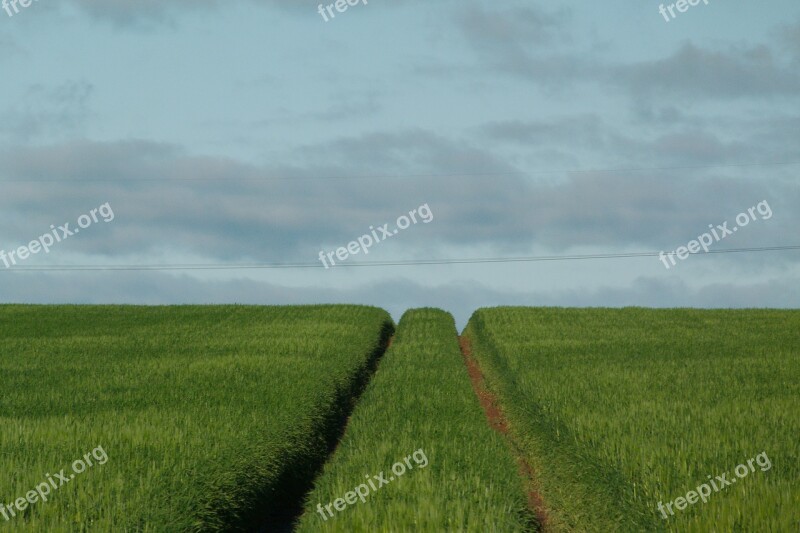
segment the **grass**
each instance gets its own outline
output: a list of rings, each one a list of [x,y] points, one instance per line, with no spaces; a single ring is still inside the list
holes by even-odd
[[[11,519],[11,525],[22,531],[215,531],[242,528],[281,510],[302,492],[325,457],[354,392],[362,385],[369,368],[394,326],[385,310],[356,306],[272,307],[216,306],[212,307],[0,306],[0,504],[12,502],[64,467],[70,473],[72,461],[101,445],[109,460],[86,471],[53,493],[47,503],[38,502]],[[0,514],[0,526],[8,525]]]
[[[322,531],[522,531],[531,526],[521,479],[507,446],[499,435],[490,429],[474,394],[460,353],[454,321],[448,313],[433,308],[407,311],[401,319],[396,337],[350,419],[344,437],[331,461],[327,463],[308,499],[298,532]],[[324,506],[346,495],[371,477],[383,472],[386,479],[393,475],[392,466],[407,459],[412,467],[392,481],[370,492],[363,503],[359,499],[339,512],[331,507],[334,516],[319,514],[317,504]]]
[[[536,470],[554,531],[796,531],[800,520],[800,370],[800,312],[768,310],[693,310],[496,308],[478,310],[465,329],[491,388],[498,394],[510,420],[512,435]],[[713,477],[727,472],[730,479],[736,466],[765,451],[773,466],[764,472],[759,468],[725,489],[663,520],[656,503],[672,501]]]

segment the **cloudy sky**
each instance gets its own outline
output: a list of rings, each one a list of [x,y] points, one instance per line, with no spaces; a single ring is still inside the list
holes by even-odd
[[[508,304],[578,306],[798,307],[800,303],[800,250],[692,255],[669,269],[655,256],[530,262],[362,266],[358,263],[671,252],[718,225],[736,226],[736,216],[762,203],[748,224],[710,246],[714,250],[800,245],[800,5],[794,0],[702,2],[667,22],[656,1],[563,2],[372,0],[322,18],[316,1],[43,0],[0,17],[0,250],[17,252],[17,264],[0,265],[0,301],[19,303],[366,303],[388,308],[396,318],[408,307],[437,306],[453,312],[461,326],[476,307]],[[433,215],[327,270],[319,260],[320,251],[331,252],[425,204]],[[22,260],[19,248],[67,223],[73,232],[81,216],[106,203],[113,213],[63,240]],[[292,268],[112,270],[63,270],[69,266],[278,265]]]

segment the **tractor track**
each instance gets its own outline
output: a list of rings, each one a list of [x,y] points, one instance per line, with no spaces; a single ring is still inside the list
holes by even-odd
[[[477,361],[474,357],[469,339],[464,336],[458,336],[459,344],[474,391],[487,418],[488,425],[502,435],[510,447],[517,462],[520,474],[525,481],[528,507],[536,517],[538,525],[538,531],[546,533],[549,531],[549,522],[544,499],[536,487],[536,478],[534,470],[525,459],[521,449],[516,443],[509,430],[509,423],[496,395],[487,388],[485,380]]]

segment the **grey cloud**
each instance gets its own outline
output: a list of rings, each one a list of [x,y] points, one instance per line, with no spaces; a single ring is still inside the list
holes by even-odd
[[[800,144],[796,141],[800,130],[800,114],[790,114],[783,112],[779,116],[769,117],[765,119],[751,119],[744,122],[745,126],[749,128],[751,144],[765,146],[773,160],[784,161],[800,161]]]
[[[573,13],[567,8],[541,7],[537,5],[521,7],[501,7],[495,4],[487,8],[470,5],[466,7],[459,5],[454,11],[454,25],[481,60],[480,67],[472,70],[483,77],[486,69],[528,79],[549,89],[564,91],[566,80],[590,79],[595,71],[595,63],[584,55],[560,50],[573,42],[571,23]],[[454,71],[468,71],[466,67],[455,67],[451,65],[436,66],[440,75],[446,75]],[[419,73],[437,74],[432,66],[418,68]]]
[[[597,115],[580,115],[578,116],[569,116],[556,119],[532,121],[517,120],[492,122],[482,126],[483,133],[488,137],[499,141],[520,143],[527,145],[533,143],[567,143],[596,148],[603,148],[614,140],[608,138],[610,131],[605,123]]]
[[[175,24],[183,12],[194,10],[205,10],[222,9],[228,4],[219,0],[172,0],[168,1],[158,0],[71,0],[73,4],[77,6],[93,18],[109,22],[119,28],[151,28],[156,25]],[[301,14],[315,13],[320,0],[249,0],[249,4],[278,8],[285,12]],[[406,4],[418,0],[395,0],[390,4],[385,2],[384,6],[388,7]],[[326,4],[333,3],[327,0]]]
[[[558,42],[572,44],[569,11],[548,12],[539,8],[495,10],[484,10],[473,7],[456,11],[454,25],[474,48],[483,68],[529,80],[546,89],[563,91],[572,88],[575,83],[592,84],[602,87],[620,87],[634,97],[640,106],[656,100],[665,109],[671,102],[665,99],[690,98],[696,101],[713,99],[751,97],[764,99],[775,96],[795,97],[800,91],[800,73],[777,57],[771,48],[765,45],[738,45],[719,50],[703,48],[690,42],[682,45],[674,53],[662,58],[624,64],[608,60],[601,51],[582,49],[572,46],[559,51]],[[782,42],[796,52],[800,41],[800,24],[782,29]]]
[[[15,102],[12,107],[0,113],[0,133],[17,142],[38,138],[44,136],[58,136],[64,134],[73,134],[80,129],[89,115],[88,103],[94,87],[86,81],[69,81],[60,85],[48,86],[37,84],[27,87],[24,98]]]
[[[146,26],[171,22],[177,11],[191,9],[206,9],[220,5],[219,0],[172,0],[168,2],[157,0],[71,0],[76,5],[94,18],[108,21],[119,27],[136,26]]]
[[[557,183],[532,180],[522,174],[510,174],[513,168],[465,142],[450,141],[420,130],[397,134],[378,134],[340,140],[300,152],[297,166],[256,167],[218,158],[190,156],[175,146],[143,142],[109,143],[76,143],[39,148],[11,149],[0,155],[0,176],[21,181],[2,183],[3,194],[0,203],[6,215],[0,222],[5,246],[32,239],[52,224],[67,221],[107,201],[118,215],[114,223],[70,241],[68,249],[115,258],[171,249],[227,262],[255,260],[272,262],[313,261],[322,246],[341,246],[366,232],[369,226],[392,221],[403,212],[428,202],[437,221],[398,240],[397,251],[411,247],[432,257],[443,246],[488,246],[505,253],[526,253],[534,244],[561,251],[577,246],[634,246],[656,250],[684,244],[704,231],[709,223],[720,223],[766,198],[776,213],[775,218],[736,235],[735,246],[782,244],[800,223],[796,208],[800,195],[792,182],[765,181],[763,175],[734,178],[724,172],[683,172],[583,173],[569,175]],[[352,161],[359,161],[361,179],[304,179],[311,176],[354,176]],[[387,178],[387,168],[409,177]],[[478,171],[501,173],[479,176]]]
[[[716,163],[729,164],[739,161],[747,162],[755,160],[754,153],[758,153],[758,147],[749,145],[742,141],[722,141],[714,134],[698,129],[689,129],[672,133],[664,134],[646,143],[647,149],[644,151],[645,143],[636,143],[641,145],[644,158],[654,162],[665,155],[672,163],[689,164],[712,164]]]
[[[451,140],[422,129],[414,129],[394,133],[380,132],[367,134],[356,137],[343,137],[321,145],[301,147],[298,151],[298,155],[303,154],[305,160],[320,164],[335,162],[339,164],[351,166],[353,161],[357,161],[361,168],[370,169],[373,175],[400,174],[417,174],[448,171],[457,173],[496,172],[516,170],[490,152],[472,146],[466,142]],[[386,168],[394,169],[387,173]]]
[[[766,97],[778,95],[796,96],[800,89],[800,76],[797,71],[779,63],[769,48],[763,45],[749,47],[739,46],[723,51],[710,51],[687,42],[671,56],[661,59],[611,67],[607,73],[607,81],[626,88],[638,97],[664,98],[669,97],[685,97],[697,100],[746,97]]]
[[[620,168],[679,166],[748,163],[773,160],[778,150],[778,157],[783,160],[791,159],[793,143],[778,143],[776,137],[785,133],[788,118],[756,121],[744,120],[722,125],[711,119],[686,117],[669,128],[659,127],[656,134],[635,133],[635,129],[627,128],[627,133],[596,115],[576,115],[543,120],[523,120],[497,121],[484,125],[480,131],[483,137],[507,145],[535,146],[540,149],[548,145],[556,149],[568,146],[574,154],[578,148],[594,159],[601,159],[604,155],[613,154],[616,158],[628,162]],[[734,140],[721,139],[715,132],[727,130],[729,135],[741,132],[741,137]],[[754,135],[759,131],[760,137]]]
[[[478,48],[489,46],[505,53],[522,53],[530,45],[540,45],[566,38],[567,24],[571,17],[569,9],[548,10],[537,6],[506,8],[495,5],[488,9],[474,5],[462,5],[457,10],[455,20],[457,25],[470,42]]]
[[[258,120],[243,124],[236,124],[235,127],[256,128],[266,128],[281,127],[288,124],[296,125],[306,121],[337,122],[348,123],[373,116],[383,109],[379,92],[374,90],[367,91],[335,91],[328,98],[328,104],[323,108],[301,113],[293,112],[287,108],[281,107],[267,119]]]
[[[9,36],[0,33],[0,50],[4,50],[4,54],[0,54],[0,62],[27,54],[26,53],[23,48],[13,39]]]
[[[487,60],[491,69],[528,79],[546,88],[570,89],[570,84],[579,83],[618,87],[628,92],[638,106],[642,106],[646,103],[658,102],[662,107],[689,97],[693,101],[742,98],[748,97],[766,99],[776,96],[795,97],[800,91],[800,77],[797,70],[777,60],[767,46],[737,47],[722,51],[711,51],[687,42],[668,57],[626,64],[615,63],[599,58],[592,60],[577,52],[572,54],[547,52],[540,54],[492,55]]]
[[[375,93],[374,92],[357,99],[347,96],[336,102],[328,109],[324,111],[308,114],[309,118],[329,122],[349,122],[355,119],[363,118],[374,115],[379,112],[382,108]]]
[[[780,41],[787,49],[790,55],[792,55],[796,63],[800,63],[800,21],[796,22],[796,23],[782,27],[779,33]]]
[[[592,290],[494,290],[478,282],[456,282],[433,287],[419,283],[404,276],[393,274],[390,281],[369,284],[354,290],[332,288],[326,283],[312,281],[304,288],[292,288],[246,279],[223,281],[203,281],[188,276],[159,273],[80,273],[58,274],[31,273],[19,274],[0,272],[0,301],[7,303],[49,304],[54,303],[159,305],[178,304],[237,304],[270,305],[341,303],[372,305],[387,309],[397,321],[406,309],[427,306],[442,308],[454,314],[459,328],[463,328],[471,315],[477,308],[504,305],[602,307],[644,306],[649,307],[753,308],[796,308],[800,302],[800,279],[792,277],[745,284],[712,284],[695,290],[679,280],[648,278],[637,278],[626,288],[599,287]]]

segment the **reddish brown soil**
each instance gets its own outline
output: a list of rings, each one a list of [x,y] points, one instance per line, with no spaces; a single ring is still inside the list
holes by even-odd
[[[483,376],[478,366],[477,361],[473,358],[470,344],[468,339],[464,337],[459,337],[459,342],[474,390],[487,417],[490,426],[505,436],[508,432],[508,423],[498,404],[496,397],[486,389]]]
[[[472,384],[473,388],[486,415],[489,425],[504,436],[514,451],[521,475],[527,480],[528,490],[528,506],[534,513],[540,525],[540,531],[548,531],[548,519],[543,499],[540,493],[533,488],[535,476],[534,471],[524,458],[509,434],[509,424],[496,396],[486,388],[485,380],[476,360],[473,356],[471,346],[468,338],[460,336],[459,343]]]

